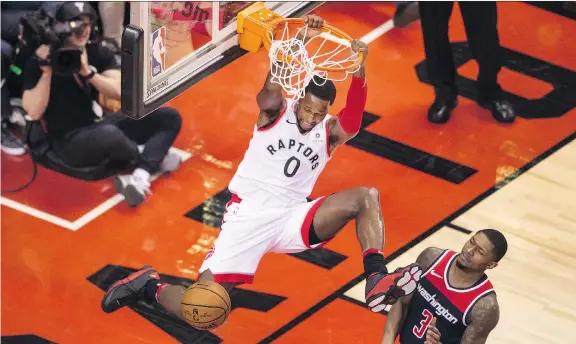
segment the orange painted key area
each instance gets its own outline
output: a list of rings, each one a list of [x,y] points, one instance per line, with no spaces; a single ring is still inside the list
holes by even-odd
[[[135,269],[151,263],[160,273],[194,280],[203,259],[218,234],[218,229],[184,215],[226,188],[247,147],[257,115],[256,93],[260,90],[269,66],[266,52],[246,55],[218,70],[169,103],[181,112],[184,122],[175,146],[193,154],[174,174],[163,176],[153,183],[151,198],[135,210],[121,202],[74,232],[4,205],[2,209],[1,260],[2,336],[32,334],[57,343],[174,343],[178,340],[128,307],[107,315],[99,307],[104,292],[87,279],[110,264]],[[518,118],[513,125],[501,125],[474,102],[462,96],[451,120],[443,126],[429,124],[425,114],[433,99],[433,88],[419,79],[414,67],[425,59],[419,23],[391,31],[370,44],[367,70],[369,87],[366,111],[379,117],[366,131],[476,171],[457,184],[349,145],[339,148],[315,187],[312,198],[359,186],[378,187],[386,226],[385,255],[393,254],[495,185],[576,132],[576,110],[574,106],[576,66],[576,21],[523,3],[499,3],[499,34],[502,46],[568,71],[560,74],[572,83],[563,82],[565,100],[554,104],[567,108],[561,117],[538,119]],[[347,258],[329,269],[286,255],[269,254],[262,260],[253,284],[241,289],[275,295],[283,299],[266,312],[243,308],[234,309],[226,323],[199,342],[248,343],[274,339],[277,343],[380,343],[385,316],[371,313],[368,309],[341,296],[362,272],[362,257],[352,224],[325,247]],[[72,223],[114,195],[111,179],[92,183],[75,180],[40,167],[36,181],[23,192],[1,196]],[[353,37],[361,37],[392,17],[393,3],[339,3],[324,3],[314,12]],[[503,67],[499,77],[504,91],[535,101],[552,92],[554,84]],[[2,189],[11,188],[24,184],[32,172],[29,157],[12,157],[2,154]],[[456,5],[450,24],[451,41],[466,41],[461,15]],[[337,113],[344,105],[348,82],[337,84],[339,94],[332,112]],[[461,75],[474,80],[478,68],[473,60],[458,68]],[[428,168],[432,171],[439,162],[431,158]],[[543,114],[552,108],[532,106]]]

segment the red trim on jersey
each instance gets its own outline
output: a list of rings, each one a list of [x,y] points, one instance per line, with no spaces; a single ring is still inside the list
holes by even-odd
[[[251,284],[253,281],[254,275],[247,274],[231,273],[220,273],[218,274],[213,274],[214,278],[214,281],[218,283],[246,283]]]
[[[338,116],[339,121],[341,126],[346,133],[351,134],[357,133],[360,129],[367,98],[367,94],[366,77],[361,78],[353,77],[347,96],[346,105],[344,109],[342,109]]]
[[[479,295],[469,304],[467,309],[466,310],[463,314],[462,320],[464,325],[466,326],[470,325],[469,324],[466,319],[467,319],[467,316],[477,302],[482,298],[490,294],[494,293],[496,292],[492,289],[488,289],[483,293]]]
[[[265,127],[259,128],[256,129],[259,131],[266,131],[274,127],[280,120],[284,115],[287,109],[288,104],[288,100],[284,100],[285,104],[284,103],[284,107],[279,116],[275,119],[273,123]]]
[[[228,209],[232,204],[237,203],[241,203],[242,201],[242,199],[236,194],[232,194],[231,198],[227,203],[225,207],[225,209],[223,213],[223,217],[227,213]],[[224,219],[222,218],[222,223],[225,223]]]
[[[327,146],[326,144],[327,150],[327,155],[329,159],[331,157],[330,140],[329,125],[329,121],[327,121],[325,122],[326,128],[326,138]]]
[[[446,255],[450,253],[450,250],[444,250],[440,256],[436,258],[430,266],[426,271],[424,271],[423,275],[426,275],[438,265]]]
[[[233,193],[231,196],[231,198],[226,205],[226,209],[227,208],[234,203],[241,203],[242,201],[242,200],[237,194]]]
[[[320,206],[326,199],[326,197],[323,197],[317,201],[309,210],[305,217],[305,218],[301,227],[301,232],[303,241],[306,247],[312,248],[309,241],[309,232],[316,212]],[[322,247],[333,239],[331,238],[313,247],[315,248]]]
[[[454,260],[457,259],[458,252],[447,250],[435,264],[425,274],[425,278],[443,295],[457,308],[458,308],[464,315],[471,305],[476,302],[479,296],[493,292],[493,287],[487,277],[469,288],[463,289],[453,287],[449,285],[448,274],[451,264],[455,264]]]

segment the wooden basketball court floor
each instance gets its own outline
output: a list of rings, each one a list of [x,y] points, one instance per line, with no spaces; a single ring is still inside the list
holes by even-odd
[[[2,343],[257,343],[380,343],[386,314],[373,314],[364,307],[361,255],[352,224],[324,249],[297,255],[266,255],[252,284],[232,292],[234,308],[226,324],[212,332],[195,332],[156,307],[139,304],[108,315],[100,311],[100,299],[111,282],[146,264],[153,264],[168,280],[185,285],[192,283],[203,258],[217,236],[220,217],[226,197],[225,189],[248,144],[256,116],[255,98],[268,70],[266,53],[246,55],[217,71],[171,102],[181,112],[185,122],[175,147],[192,155],[177,172],[154,181],[152,198],[136,210],[128,208],[114,192],[110,180],[93,183],[80,182],[41,168],[36,181],[23,192],[2,196],[1,322]],[[489,272],[501,303],[501,320],[488,343],[572,343],[576,316],[576,179],[576,66],[575,21],[562,13],[555,13],[523,3],[499,3],[499,29],[508,64],[498,77],[521,116],[514,125],[500,125],[468,98],[475,97],[471,84],[478,67],[469,57],[462,21],[457,6],[451,21],[451,35],[459,63],[460,83],[465,90],[451,121],[442,127],[429,124],[424,116],[434,94],[420,65],[424,57],[419,23],[402,30],[395,29],[371,43],[368,67],[369,91],[364,130],[349,144],[339,149],[317,184],[312,197],[362,185],[375,185],[380,191],[387,233],[385,251],[391,268],[411,262],[427,245],[459,250],[472,231],[494,227],[506,233],[510,249],[498,268]],[[315,10],[332,24],[359,38],[390,18],[395,7],[385,3],[328,3]],[[20,186],[31,174],[29,158],[2,155],[2,189]],[[347,83],[338,85],[339,94],[334,113],[343,106]]]

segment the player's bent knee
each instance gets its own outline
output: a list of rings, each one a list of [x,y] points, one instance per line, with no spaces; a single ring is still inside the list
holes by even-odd
[[[379,202],[379,190],[374,187],[361,187],[359,188],[360,192],[360,201],[363,202],[367,200]]]
[[[379,193],[377,189],[373,187],[359,187],[346,191],[346,196],[344,201],[340,205],[339,210],[341,214],[348,214],[351,219],[358,215],[359,211],[360,212],[371,204],[379,204]]]

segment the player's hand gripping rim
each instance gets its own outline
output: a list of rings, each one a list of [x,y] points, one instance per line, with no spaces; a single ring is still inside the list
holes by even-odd
[[[304,24],[308,27],[304,30],[305,32],[305,40],[307,41],[312,38],[320,34],[321,32],[320,28],[325,24],[327,24],[325,20],[319,16],[315,15],[307,15],[303,17]]]
[[[350,48],[354,54],[362,54],[362,58],[361,65],[364,65],[368,55],[368,45],[364,42],[358,39],[354,39],[351,43],[351,47]]]

